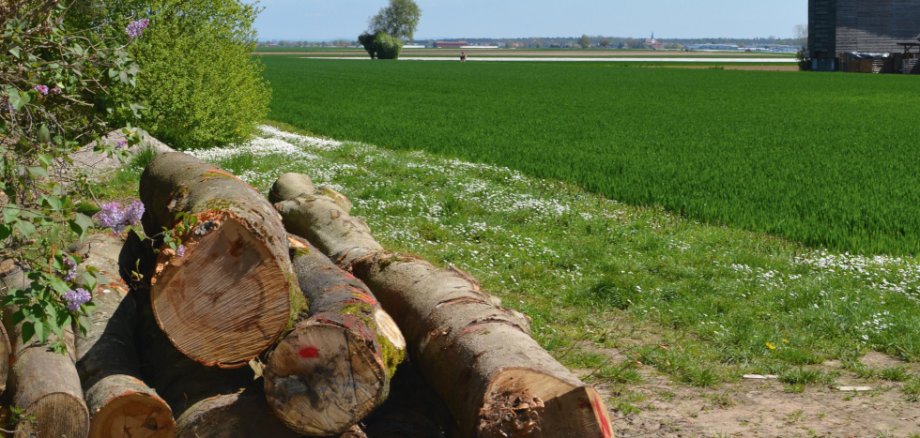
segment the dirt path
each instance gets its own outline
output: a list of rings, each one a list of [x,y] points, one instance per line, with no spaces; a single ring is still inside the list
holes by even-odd
[[[839,372],[841,376],[830,386],[808,386],[803,393],[788,393],[785,385],[775,380],[745,380],[711,389],[694,388],[675,383],[648,367],[641,367],[645,383],[629,385],[629,389],[637,394],[640,401],[633,404],[641,410],[630,414],[614,411],[617,437],[913,437],[920,436],[920,404],[909,402],[901,391],[902,383],[859,379],[852,373],[842,369],[837,362],[828,362],[822,368]],[[872,367],[912,366],[878,353],[871,353],[861,360]],[[841,385],[868,386],[873,390],[864,392],[839,391]],[[614,395],[610,386],[600,384],[599,388],[609,396]]]

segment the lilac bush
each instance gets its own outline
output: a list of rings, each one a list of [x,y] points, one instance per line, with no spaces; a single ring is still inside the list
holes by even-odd
[[[90,293],[99,281],[91,271],[77,276],[77,260],[60,250],[74,240],[83,237],[93,226],[93,220],[80,209],[92,195],[89,179],[78,176],[66,183],[58,177],[70,162],[69,157],[81,146],[112,130],[110,123],[131,123],[141,107],[132,101],[139,68],[130,55],[130,39],[117,31],[121,25],[115,20],[79,29],[80,19],[67,20],[82,9],[56,0],[0,0],[0,189],[4,200],[0,206],[0,259],[12,259],[31,269],[27,286],[7,291],[0,301],[21,324],[22,341],[30,342],[34,336],[41,344],[55,338],[50,347],[62,353],[66,348],[62,342],[65,330],[77,329],[85,332],[87,317],[92,308]],[[136,221],[139,214],[136,206],[126,209],[119,207],[100,214],[99,220],[119,230]],[[116,154],[115,148],[97,141],[98,152]],[[131,28],[139,35],[149,23],[141,22]]]

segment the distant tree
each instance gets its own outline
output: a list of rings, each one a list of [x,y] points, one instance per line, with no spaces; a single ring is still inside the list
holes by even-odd
[[[412,40],[421,15],[421,10],[413,0],[390,0],[390,4],[382,9],[370,19],[369,29],[359,36],[358,40],[368,53],[372,59],[397,59],[404,41]]]
[[[795,26],[794,31],[794,35],[795,39],[799,40],[802,47],[804,47],[807,45],[808,35],[809,34],[807,25],[800,24]]]
[[[589,36],[585,34],[583,34],[579,40],[578,43],[581,48],[585,49],[590,47],[591,45],[591,40]]]
[[[377,59],[398,59],[403,43],[400,39],[392,36],[386,33],[378,33],[375,38],[374,44],[376,51]]]
[[[397,38],[407,41],[411,41],[413,37],[421,16],[421,11],[417,4],[412,0],[390,0],[390,4],[386,7],[382,8],[375,16],[371,18],[370,29],[375,33],[385,33]]]
[[[372,60],[377,58],[377,51],[375,42],[376,34],[368,32],[363,32],[358,38],[359,43],[361,44],[368,53]]]
[[[609,38],[603,38],[599,43],[601,47],[608,48],[612,45],[612,40]]]

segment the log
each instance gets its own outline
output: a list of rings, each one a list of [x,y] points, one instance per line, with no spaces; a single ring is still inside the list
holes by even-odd
[[[449,407],[461,435],[488,437],[527,436],[558,437],[612,437],[613,433],[608,411],[600,395],[560,364],[529,336],[527,327],[514,313],[495,305],[472,277],[456,269],[440,269],[423,260],[387,253],[373,238],[367,225],[354,219],[329,198],[316,195],[302,195],[275,204],[289,232],[305,237],[342,267],[351,271],[369,287],[398,324],[406,338],[412,361]]]
[[[89,429],[89,418],[74,360],[73,332],[65,329],[63,343],[67,349],[64,354],[54,352],[34,340],[27,343],[22,342],[22,323],[13,325],[11,318],[16,309],[5,307],[3,319],[9,333],[12,347],[13,364],[9,374],[12,393],[11,404],[21,410],[21,420],[15,429],[14,437],[85,437]],[[30,283],[22,267],[16,267],[0,279],[0,296],[5,296],[11,289],[28,287]],[[48,340],[56,341],[53,336]]]
[[[318,194],[326,197],[330,199],[344,211],[347,213],[351,212],[352,204],[347,197],[328,186],[315,187],[310,177],[306,175],[298,173],[286,173],[281,175],[271,188],[268,195],[269,202],[274,203],[297,198],[303,195],[309,195]]]
[[[390,379],[405,355],[405,340],[395,323],[364,284],[338,267],[306,241],[296,237],[290,237],[291,257],[300,288],[311,305],[307,314],[270,354],[264,371],[266,400],[277,416],[292,429],[305,435],[328,436],[343,434],[386,400]]]
[[[128,286],[120,274],[119,257],[123,247],[122,239],[108,233],[90,236],[84,240],[75,251],[82,261],[77,270],[86,271],[88,267],[95,267],[103,277],[92,294],[95,305],[86,334],[76,336],[77,368],[85,394],[85,400],[90,413],[90,437],[128,436],[133,437],[174,437],[175,425],[171,410],[164,400],[140,379],[140,368],[134,341],[134,329],[137,316],[137,306],[134,295],[129,293]],[[132,231],[130,239],[140,239]]]
[[[166,230],[173,230],[183,217],[195,216],[198,223],[186,230],[176,230],[184,245],[185,255],[165,249],[159,253],[150,296],[156,321],[177,349],[204,365],[231,368],[242,367],[274,343],[299,311],[305,307],[292,272],[286,236],[280,217],[268,202],[252,187],[226,172],[184,153],[165,153],[156,157],[143,172],[140,183],[140,195],[146,209],[142,222],[147,236],[155,236]]]
[[[253,370],[248,367],[229,369],[206,366],[187,357],[175,347],[156,323],[149,300],[150,288],[149,280],[156,265],[156,256],[153,249],[153,244],[150,240],[129,239],[126,243],[121,255],[121,266],[129,266],[138,273],[131,285],[131,295],[136,296],[137,310],[135,340],[140,361],[141,374],[144,381],[151,387],[167,402],[175,416],[180,416],[191,406],[203,399],[219,395],[236,393],[252,384],[255,378]]]
[[[0,395],[4,394],[7,388],[7,384],[10,370],[10,360],[12,352],[12,347],[4,324],[0,324]],[[4,277],[9,273],[17,269],[16,264],[10,259],[0,261],[0,278]],[[5,295],[5,290],[0,292],[0,296]]]
[[[261,394],[251,388],[233,393],[220,395],[201,400],[190,407],[178,418],[177,438],[219,438],[254,437],[291,438],[301,436],[286,428],[272,413]]]

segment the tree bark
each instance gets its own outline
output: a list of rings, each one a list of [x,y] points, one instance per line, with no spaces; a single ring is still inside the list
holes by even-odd
[[[594,389],[586,385],[545,351],[529,336],[527,327],[516,314],[495,305],[472,277],[456,269],[440,269],[422,260],[384,252],[363,222],[353,219],[331,200],[322,196],[302,195],[298,198],[275,203],[289,232],[304,236],[345,269],[349,270],[366,283],[398,324],[406,338],[412,361],[447,404],[462,435],[488,437],[612,437],[613,433],[605,403]]]
[[[7,384],[10,370],[10,360],[12,353],[12,348],[8,334],[4,324],[0,324],[0,395],[4,394],[7,388]],[[0,261],[0,278],[6,277],[10,273],[18,268],[13,260],[8,259]],[[0,288],[4,288],[0,293],[0,297],[4,296],[6,292],[2,282],[0,282]],[[3,205],[0,205],[1,210]]]
[[[131,285],[131,294],[136,297],[137,309],[135,340],[137,346],[141,372],[144,381],[153,388],[167,402],[175,416],[181,416],[185,410],[202,399],[219,395],[232,394],[251,385],[256,376],[249,367],[226,369],[205,366],[187,357],[174,346],[156,323],[150,303],[149,294],[149,280],[156,264],[156,256],[151,242],[137,239],[129,239],[121,255],[121,265],[130,267],[139,274]]]
[[[21,324],[12,325],[11,316],[16,309],[8,307],[4,309],[4,322],[9,333],[12,347],[13,363],[10,373],[10,380],[12,391],[12,405],[21,409],[22,419],[16,427],[13,437],[85,437],[89,429],[88,411],[85,403],[79,377],[74,364],[73,333],[66,329],[63,342],[67,349],[65,354],[55,353],[34,340],[27,343],[22,342]],[[17,266],[0,279],[0,295],[5,296],[11,289],[28,287],[30,282],[21,268]]]
[[[175,423],[169,406],[157,394],[140,379],[140,369],[134,341],[134,331],[137,315],[135,296],[129,292],[128,286],[119,273],[119,256],[124,246],[121,239],[107,233],[90,236],[81,243],[76,251],[82,260],[79,270],[86,271],[88,267],[95,267],[103,277],[92,293],[95,306],[87,333],[76,337],[77,367],[85,392],[85,398],[90,414],[90,437],[107,437],[125,435],[133,437],[172,437],[175,432]],[[139,239],[132,232],[130,239]]]
[[[306,241],[292,236],[290,240],[292,260],[300,288],[311,305],[309,312],[277,346],[270,355],[264,372],[266,397],[270,406],[282,421],[295,431],[306,435],[327,436],[341,434],[361,420],[386,399],[392,374],[405,355],[405,341],[397,326],[363,283],[338,267]]]
[[[177,438],[235,438],[254,437],[291,438],[301,436],[286,428],[273,414],[266,404],[263,395],[252,389],[246,389],[235,393],[219,395],[201,400],[190,407],[178,418]]]
[[[180,235],[185,255],[165,248],[160,253],[152,280],[151,303],[158,324],[177,348],[191,358],[205,365],[232,368],[243,366],[274,343],[296,314],[305,306],[292,273],[286,236],[279,215],[255,189],[226,172],[184,153],[164,153],[154,159],[144,171],[140,184],[140,194],[146,208],[142,224],[148,236],[155,236],[168,229]],[[173,229],[185,219],[193,216],[198,222],[184,230]]]

